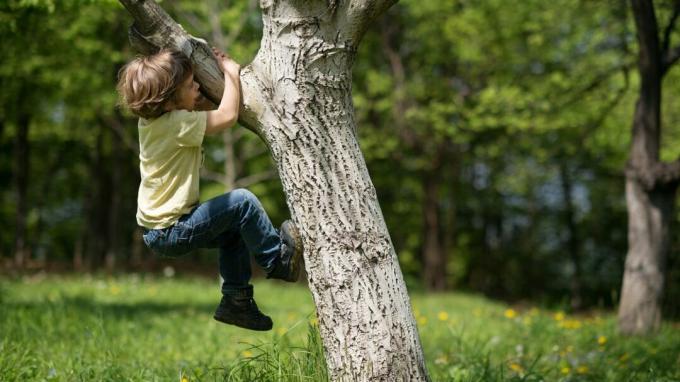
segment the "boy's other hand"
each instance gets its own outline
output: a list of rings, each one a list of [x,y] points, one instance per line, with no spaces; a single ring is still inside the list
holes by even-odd
[[[237,62],[233,60],[226,54],[218,49],[214,47],[212,49],[218,62],[219,66],[223,73],[231,74],[229,75],[233,76],[237,76],[240,70],[240,66]]]

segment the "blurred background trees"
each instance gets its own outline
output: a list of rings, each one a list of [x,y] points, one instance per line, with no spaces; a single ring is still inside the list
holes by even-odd
[[[431,290],[466,289],[509,300],[532,299],[579,309],[617,304],[627,248],[627,223],[624,173],[639,82],[636,66],[638,46],[628,1],[534,0],[511,3],[499,0],[471,1],[403,0],[372,27],[362,43],[354,72],[354,96],[361,144],[409,287]],[[8,0],[0,5],[0,31],[4,56],[0,64],[0,176],[3,186],[0,196],[0,251],[3,269],[117,271],[157,268],[160,261],[143,246],[135,220],[138,172],[136,119],[116,106],[115,82],[118,69],[134,55],[127,41],[128,16],[117,1]],[[264,145],[249,132],[238,127],[220,138],[206,139],[202,200],[237,186],[247,186],[261,198],[276,224],[288,216],[283,194]],[[165,0],[164,7],[189,32],[223,48],[244,64],[255,55],[261,35],[261,20],[256,0],[200,1]],[[664,127],[660,157],[669,160],[680,155],[679,69],[671,67],[664,82],[661,115]],[[680,295],[680,246],[677,208],[672,220],[665,297],[666,314],[678,316]],[[179,269],[213,269],[215,254],[207,251],[178,263]],[[673,10],[671,1],[658,1],[657,18],[668,21]],[[678,27],[670,35],[680,41]]]

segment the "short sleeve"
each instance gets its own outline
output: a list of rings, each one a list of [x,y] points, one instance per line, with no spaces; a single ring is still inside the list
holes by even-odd
[[[177,136],[177,141],[180,146],[192,147],[201,146],[205,134],[206,128],[207,113],[204,111],[196,111],[192,112],[181,110],[183,111],[178,111],[176,116],[178,129]]]

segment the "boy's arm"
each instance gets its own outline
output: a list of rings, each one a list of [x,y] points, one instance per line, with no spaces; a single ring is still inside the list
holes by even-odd
[[[240,66],[221,52],[214,50],[215,54],[218,59],[221,68],[224,74],[224,83],[225,81],[224,92],[220,104],[216,110],[207,111],[206,132],[207,135],[213,135],[233,126],[237,122],[240,103],[240,75],[239,77]]]

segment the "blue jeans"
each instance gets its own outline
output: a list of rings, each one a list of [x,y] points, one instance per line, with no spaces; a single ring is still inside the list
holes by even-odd
[[[145,243],[151,250],[164,256],[177,257],[199,248],[219,248],[219,271],[223,281],[222,294],[233,294],[244,289],[250,289],[251,266],[249,253],[253,254],[256,263],[268,271],[273,267],[274,261],[280,254],[281,239],[256,196],[246,189],[237,189],[200,204],[189,213],[182,216],[176,224],[167,228],[146,230],[143,237]]]

